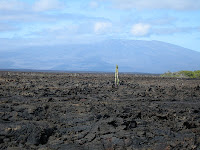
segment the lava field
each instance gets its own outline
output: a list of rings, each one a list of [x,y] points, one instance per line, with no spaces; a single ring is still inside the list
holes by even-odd
[[[125,74],[119,74],[120,84],[117,88],[114,85],[114,74],[107,74],[101,73],[97,74],[87,73],[46,73],[24,72],[12,72],[0,71],[0,149],[4,150],[147,150],[200,150],[200,79],[165,78],[157,76]]]

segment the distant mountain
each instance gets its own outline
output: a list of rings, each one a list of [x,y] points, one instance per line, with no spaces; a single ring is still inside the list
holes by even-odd
[[[132,72],[155,73],[163,73],[168,71],[191,70],[200,70],[200,52],[198,52],[178,46],[172,44],[156,41],[130,40],[108,40],[95,43],[87,44],[68,45],[52,46],[42,46],[28,47],[14,50],[10,51],[6,51],[0,52],[0,69],[30,69],[55,70],[78,71],[114,71],[116,63],[119,65],[119,71],[124,72]]]

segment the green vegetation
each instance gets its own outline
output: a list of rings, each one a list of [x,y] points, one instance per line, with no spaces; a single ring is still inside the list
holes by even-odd
[[[200,70],[195,70],[197,71],[186,71],[172,72],[169,71],[161,75],[161,77],[170,77],[185,78],[200,78]]]

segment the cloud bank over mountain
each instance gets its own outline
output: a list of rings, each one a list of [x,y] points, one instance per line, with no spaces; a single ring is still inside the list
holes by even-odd
[[[171,43],[195,50],[200,52],[200,46],[195,43],[199,43],[200,33],[200,24],[198,20],[200,20],[200,0],[165,0],[161,1],[155,0],[142,0],[138,1],[132,0],[92,0],[78,1],[70,0],[66,1],[62,0],[31,0],[27,1],[21,0],[0,0],[0,43],[4,45],[0,50],[4,50],[11,46],[14,47],[16,42],[18,46],[20,41],[24,41],[33,45],[45,45],[51,43],[51,44],[82,43],[88,43],[91,41],[95,41],[113,39],[142,40],[156,40]]]
[[[199,10],[200,8],[200,1],[198,0],[164,0],[163,1],[157,0],[141,0],[137,1],[131,0],[111,0],[115,5],[117,7],[124,9],[130,9],[134,8],[139,9],[167,9],[183,11],[184,10]]]

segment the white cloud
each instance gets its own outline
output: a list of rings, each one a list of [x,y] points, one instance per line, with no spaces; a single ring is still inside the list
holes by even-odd
[[[148,34],[151,27],[149,24],[137,23],[139,24],[134,24],[131,29],[131,33],[135,36],[144,36]]]
[[[161,0],[163,1],[157,0],[111,0],[115,5],[117,7],[123,9],[133,9],[131,8],[140,9],[164,9],[181,10],[199,10],[200,8],[200,0]]]
[[[21,10],[25,8],[26,6],[26,4],[22,2],[21,2],[18,0],[0,0],[0,10],[4,10],[8,11],[13,10]]]
[[[97,34],[107,32],[112,26],[113,25],[109,22],[96,22],[94,26],[94,30],[96,34],[97,32]]]
[[[91,8],[95,8],[99,7],[99,4],[95,1],[91,1],[89,4],[89,5]]]
[[[38,2],[37,0],[33,6],[33,10],[36,11],[44,11],[57,9],[62,8],[63,4],[62,6],[62,3],[57,0],[38,0]]]

